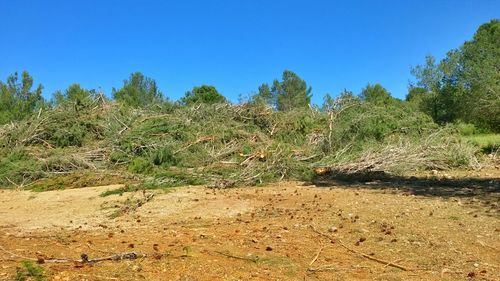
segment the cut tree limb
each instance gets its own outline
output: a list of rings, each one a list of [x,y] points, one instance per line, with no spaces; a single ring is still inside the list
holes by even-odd
[[[162,256],[161,254],[147,255],[147,254],[132,252],[119,253],[104,257],[100,257],[91,259],[85,254],[81,254],[81,259],[59,258],[47,258],[49,259],[41,258],[32,258],[16,254],[6,249],[2,246],[0,246],[0,250],[10,255],[11,257],[20,259],[21,260],[27,260],[39,263],[95,263],[105,261],[136,260],[134,259],[150,257],[151,256],[157,258]]]
[[[219,251],[214,251],[215,253],[228,257],[241,260],[251,261],[255,263],[258,261],[258,257],[243,257],[237,256],[230,254]]]
[[[324,247],[321,247],[318,251],[316,255],[314,257],[309,264],[309,266],[312,266],[315,261],[317,260]]]
[[[331,237],[328,235],[319,231],[312,225],[310,225],[310,226],[314,232],[329,239],[332,243],[337,243],[350,252],[357,254],[365,258],[382,264],[386,266],[389,266],[400,269],[404,271],[412,271],[414,270],[392,262],[376,258],[373,257],[369,255],[355,250],[345,245],[340,239],[336,240]]]

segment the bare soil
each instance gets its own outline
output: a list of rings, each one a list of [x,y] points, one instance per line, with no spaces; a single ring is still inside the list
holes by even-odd
[[[453,175],[442,175],[442,188],[437,181],[403,182],[401,186],[375,181],[346,184],[323,182],[321,186],[298,182],[286,182],[264,187],[253,187],[216,190],[203,187],[182,187],[170,192],[156,191],[152,200],[129,212],[116,213],[135,199],[143,198],[141,192],[101,197],[102,192],[118,188],[118,185],[43,192],[0,190],[0,280],[13,280],[21,261],[30,257],[48,261],[53,258],[79,259],[82,253],[91,259],[121,253],[133,252],[149,255],[135,260],[105,261],[94,263],[41,263],[48,280],[500,280],[500,256],[499,169],[494,169],[477,176],[482,180],[459,181],[454,189]]]

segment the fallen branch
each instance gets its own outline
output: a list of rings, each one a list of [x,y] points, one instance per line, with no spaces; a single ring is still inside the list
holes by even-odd
[[[148,202],[152,200],[155,195],[154,193],[148,193],[147,194],[145,190],[143,190],[143,199],[139,199],[135,202],[130,202],[130,197],[119,210],[120,214],[123,214],[136,211],[139,208]],[[134,196],[132,195],[131,199]]]
[[[318,258],[324,247],[321,247],[318,251],[316,255],[314,257],[309,264],[309,266],[313,266],[312,265]]]
[[[322,266],[317,268],[309,268],[308,267],[307,272],[311,273],[318,272],[327,271],[336,270],[337,268],[332,265],[324,265],[326,266]]]
[[[12,252],[7,250],[2,246],[0,246],[0,250],[10,255],[15,258],[32,261],[39,263],[91,263],[89,264],[105,261],[134,260],[140,258],[146,258],[151,256],[143,253],[129,252],[114,254],[109,256],[90,259],[87,254],[82,254],[80,259],[58,258],[52,258],[46,259],[41,257],[37,258],[32,258],[16,254]],[[159,254],[153,254],[152,257],[157,258],[164,256]]]
[[[242,257],[233,255],[219,251],[214,251],[215,253],[228,257],[241,260],[251,261],[255,263],[260,259],[257,257]]]
[[[116,121],[120,123],[120,124],[125,127],[119,131],[118,134],[119,135],[120,135],[129,128],[124,122],[120,120],[114,115],[112,115]]]
[[[375,258],[369,255],[355,250],[347,246],[339,239],[337,241],[328,235],[319,231],[312,225],[310,225],[310,226],[314,232],[329,239],[332,243],[337,243],[350,252],[357,254],[365,258],[385,265],[385,266],[389,266],[400,269],[404,271],[411,271],[415,269],[410,269],[403,266],[395,263],[395,262],[386,261],[381,259]]]
[[[206,137],[202,137],[193,142],[190,143],[179,149],[175,151],[174,150],[174,154],[176,154],[182,151],[187,149],[192,146],[199,143],[210,142],[216,140],[216,137],[212,136],[204,136]]]

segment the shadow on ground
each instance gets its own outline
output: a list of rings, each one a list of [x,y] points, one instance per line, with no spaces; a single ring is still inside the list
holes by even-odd
[[[419,196],[432,196],[444,198],[455,198],[468,199],[478,201],[492,209],[498,214],[500,214],[500,178],[495,177],[491,178],[443,178],[433,177],[429,178],[421,177],[408,177],[391,175],[384,172],[373,172],[345,173],[332,171],[322,175],[316,175],[311,182],[314,185],[321,187],[328,187],[341,186],[355,188],[391,190]]]

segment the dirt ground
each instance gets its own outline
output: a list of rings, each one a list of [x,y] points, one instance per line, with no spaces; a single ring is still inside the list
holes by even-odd
[[[265,187],[253,187],[216,190],[203,187],[182,187],[170,192],[156,191],[153,199],[140,206],[135,206],[133,198],[142,199],[144,194],[139,192],[101,197],[102,192],[115,189],[120,186],[95,187],[38,193],[25,191],[0,190],[0,280],[13,280],[24,259],[40,259],[47,280],[319,280],[500,280],[500,171],[496,169],[467,181],[447,175],[437,180],[410,180],[398,184],[373,181],[347,184],[329,181],[320,184],[285,182]],[[53,258],[79,259],[83,253],[92,259],[130,252],[147,256],[129,260],[92,262],[49,262]],[[128,204],[135,207],[125,211]]]

